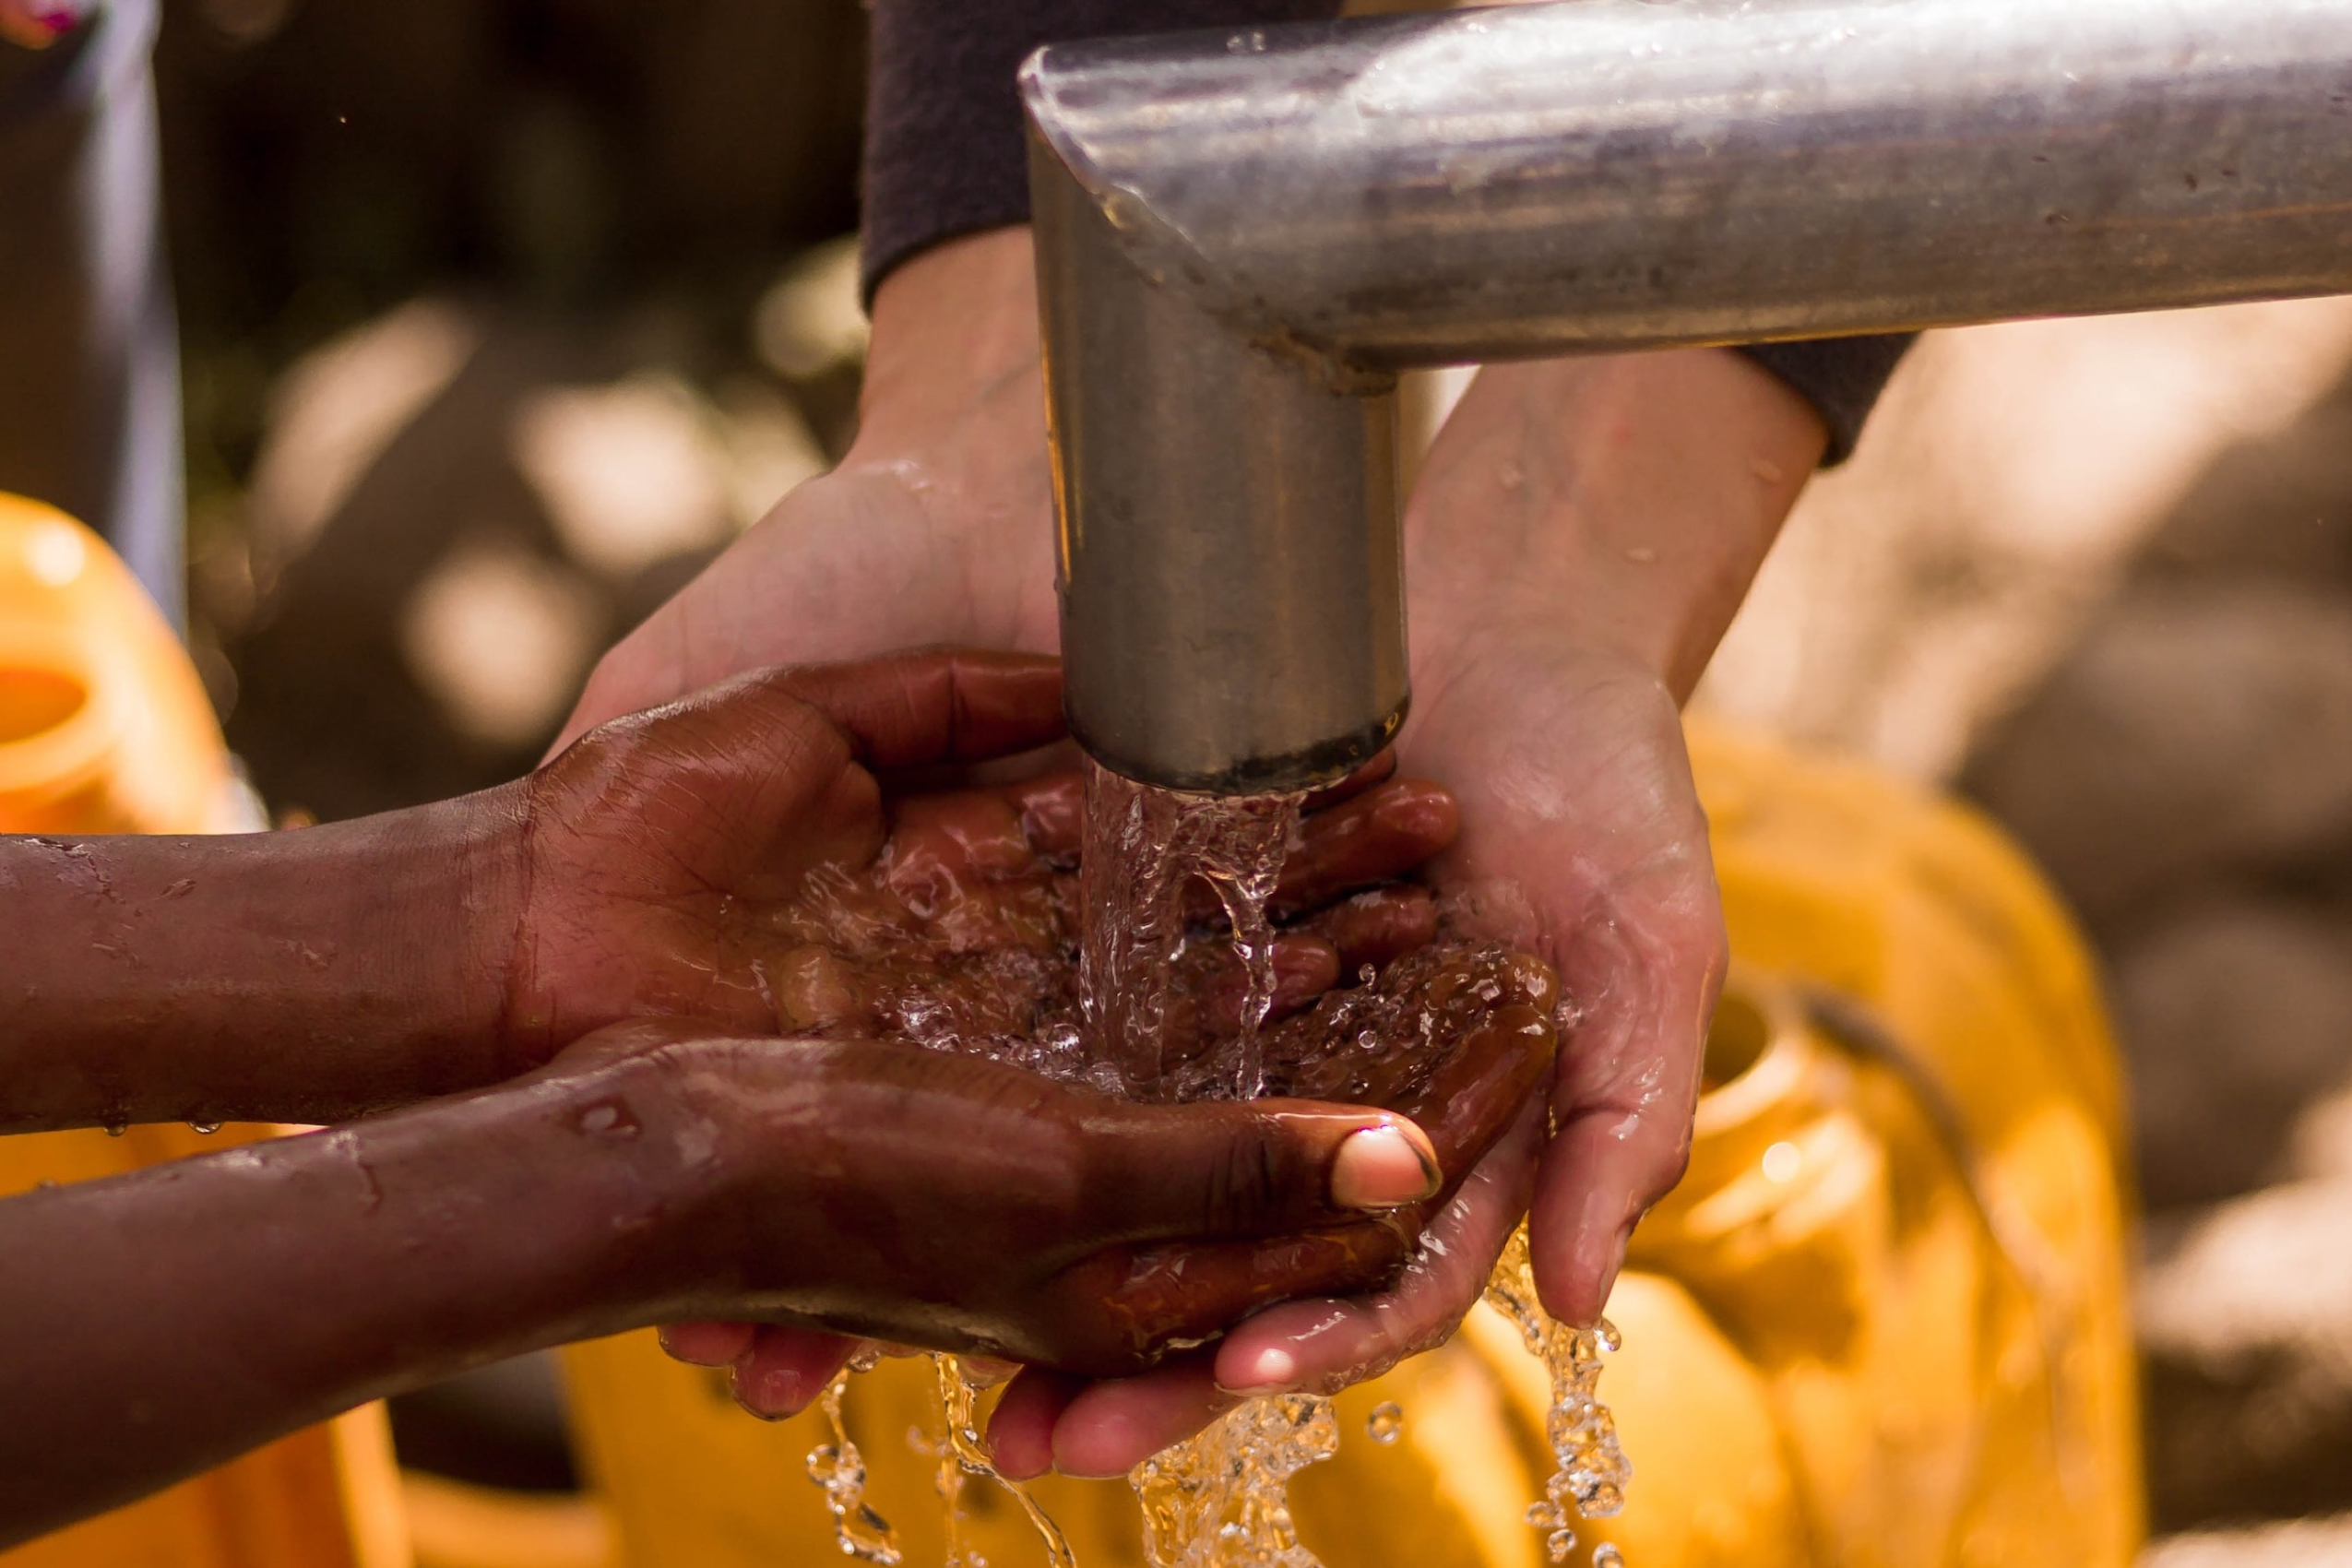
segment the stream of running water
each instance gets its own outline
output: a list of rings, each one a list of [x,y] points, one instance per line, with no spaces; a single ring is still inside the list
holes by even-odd
[[[1150,1101],[1255,1097],[1265,1087],[1264,1027],[1275,992],[1274,928],[1267,909],[1299,827],[1300,796],[1225,797],[1182,793],[1136,783],[1088,763],[1079,902],[1077,1023],[1054,1023],[1031,1042],[968,1039],[931,1027],[909,1030],[934,1048],[973,1050]],[[1196,1436],[1148,1459],[1133,1473],[1151,1568],[1324,1568],[1299,1538],[1287,1500],[1292,1476],[1336,1455],[1341,1437],[1331,1399],[1296,1392],[1248,1399]],[[1550,1320],[1537,1302],[1523,1229],[1498,1262],[1486,1295],[1549,1370],[1553,1402],[1547,1433],[1556,1468],[1527,1522],[1543,1533],[1551,1562],[1564,1562],[1576,1545],[1572,1520],[1609,1517],[1621,1508],[1630,1469],[1596,1388],[1602,1352],[1617,1348],[1613,1329],[1574,1330]],[[1051,1568],[1077,1568],[1065,1538],[1025,1488],[998,1475],[989,1458],[975,1409],[981,1382],[957,1357],[933,1355],[944,1435],[932,1452],[948,1540],[946,1568],[983,1568],[965,1529],[964,1488],[991,1483],[1010,1491],[1036,1528]],[[1179,965],[1190,944],[1229,941],[1245,976],[1239,1028],[1206,1050],[1170,1054],[1170,1026]],[[895,1565],[902,1557],[893,1531],[863,1501],[864,1464],[840,1420],[847,1372],[820,1402],[834,1436],[810,1457],[811,1474],[826,1491],[844,1553],[866,1562]],[[1198,882],[1215,890],[1227,928],[1205,929],[1187,916],[1186,890]],[[1426,1017],[1391,1019],[1397,1048],[1430,1031]],[[1376,1415],[1372,1441],[1393,1441],[1400,1415],[1388,1406]],[[1600,1546],[1595,1568],[1616,1563],[1615,1548]]]

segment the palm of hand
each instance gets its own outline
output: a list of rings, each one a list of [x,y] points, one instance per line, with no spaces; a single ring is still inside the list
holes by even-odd
[[[791,689],[841,679],[819,671],[763,675],[600,730],[536,775],[529,794],[528,891],[509,985],[509,1025],[525,1039],[554,1044],[621,1017],[691,1015],[750,1033],[893,1039],[1005,1055],[1059,1026],[1075,1050],[1076,857],[1083,829],[1083,786],[1075,773],[1051,773],[1000,786],[893,795],[840,716]],[[1345,896],[1408,874],[1452,838],[1455,814],[1442,791],[1405,780],[1375,780],[1308,814],[1276,897],[1275,1017],[1287,1016],[1365,964],[1378,965],[1428,939],[1435,921],[1427,895],[1409,888]],[[1223,944],[1196,944],[1181,958],[1171,1016],[1178,1049],[1237,1024],[1244,986]],[[1017,712],[963,715],[978,741],[998,732],[1034,744],[1059,723],[1049,664],[1012,659],[998,672],[1040,688],[1001,701]],[[861,697],[888,716],[901,700],[885,685]],[[944,668],[966,656],[929,655],[900,661]],[[1195,915],[1215,908],[1203,887]]]
[[[848,459],[841,468],[797,487],[655,616],[600,660],[559,743],[565,745],[595,723],[677,697],[753,668],[789,662],[856,659],[908,647],[954,644],[1028,651],[1052,651],[1058,644],[1048,481],[1041,421],[1031,410],[1016,437],[992,428],[971,438],[992,447],[988,467],[1007,471],[989,482],[933,477],[965,468],[949,456]]]
[[[1546,956],[1559,971],[1566,999],[1562,1057],[1550,1094],[1555,1128],[1534,1190],[1534,1230],[1557,1241],[1536,1252],[1538,1280],[1552,1309],[1578,1322],[1598,1316],[1631,1226],[1681,1170],[1705,1028],[1721,978],[1726,944],[1704,817],[1695,797],[1674,696],[1654,674],[1623,659],[1562,648],[1550,644],[1457,647],[1451,675],[1426,687],[1407,750],[1415,769],[1452,783],[1464,806],[1465,834],[1432,871],[1433,880],[1475,908],[1501,937]]]
[[[777,947],[770,922],[803,895],[821,866],[870,860],[885,830],[881,789],[838,729],[816,707],[788,698],[764,702],[739,693],[615,722],[570,750],[532,778],[529,805],[526,910],[510,981],[509,1027],[525,1038],[556,1043],[614,1019],[650,1015],[694,1016],[759,1033],[774,1032],[778,1019],[764,968]]]

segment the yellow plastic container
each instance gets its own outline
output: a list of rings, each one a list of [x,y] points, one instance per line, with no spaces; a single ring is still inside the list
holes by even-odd
[[[208,833],[242,826],[225,747],[196,671],[152,602],[104,543],[65,515],[40,504],[0,493],[0,833]],[[408,1568],[405,1526],[382,1408],[374,1406],[290,1437],[163,1493],[0,1556],[0,1568]],[[230,1128],[208,1139],[182,1127],[137,1127],[117,1139],[91,1131],[0,1138],[0,1196],[30,1189],[37,1182],[95,1180],[268,1134],[266,1128]]]
[[[1873,775],[1693,726],[1694,760],[1710,814],[1738,968],[1716,1029],[1689,1180],[1645,1223],[1610,1309],[1626,1342],[1601,1382],[1637,1474],[1624,1515],[1579,1533],[1619,1545],[1634,1568],[2127,1568],[2141,1539],[2132,1369],[2125,1311],[2118,1067],[2080,940],[2023,859],[1971,814]],[[1332,1568],[1540,1568],[1541,1539],[1521,1518],[1545,1480],[1547,1384],[1508,1324],[1482,1308],[1451,1344],[1341,1397],[1342,1451],[1293,1485],[1301,1538]],[[565,1358],[582,1445],[617,1518],[626,1568],[759,1568],[832,1558],[831,1526],[803,1458],[825,1437],[813,1416],[765,1426],[736,1409],[719,1375],[671,1363],[641,1334],[574,1348]],[[909,1431],[934,1420],[927,1369],[896,1361],[858,1381],[848,1415],[871,1472],[871,1503],[897,1527],[909,1564],[939,1563],[944,1548],[931,1461],[909,1451]],[[1088,1568],[1139,1562],[1137,1512],[1125,1485],[1052,1479],[1037,1489]],[[978,1550],[997,1568],[1043,1561],[1023,1520],[1002,1496],[979,1484],[967,1491]],[[1383,1447],[1361,1436],[1373,1406],[1392,1399],[1406,1411],[1401,1440]]]
[[[189,833],[225,831],[238,825],[225,747],[200,683],[179,643],[142,589],[102,541],[60,511],[21,498],[0,494],[0,832]]]

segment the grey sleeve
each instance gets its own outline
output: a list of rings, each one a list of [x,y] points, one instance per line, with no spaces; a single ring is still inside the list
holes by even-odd
[[[916,252],[956,235],[1025,221],[1028,214],[1026,152],[1015,77],[1021,60],[1043,43],[1079,38],[1322,18],[1338,14],[1341,0],[872,0],[871,74],[863,175],[863,274],[867,296],[892,267]]]

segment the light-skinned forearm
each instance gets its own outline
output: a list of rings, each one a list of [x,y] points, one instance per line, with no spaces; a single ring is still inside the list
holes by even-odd
[[[1611,649],[1657,674],[1681,699],[1690,695],[1828,440],[1819,415],[1789,387],[1746,358],[1728,350],[1699,350],[1496,365],[1480,371],[1430,451],[1408,511],[1408,552],[1416,647],[1436,656],[1417,669],[1418,680],[1450,676],[1455,650],[1473,655],[1494,641]]]

